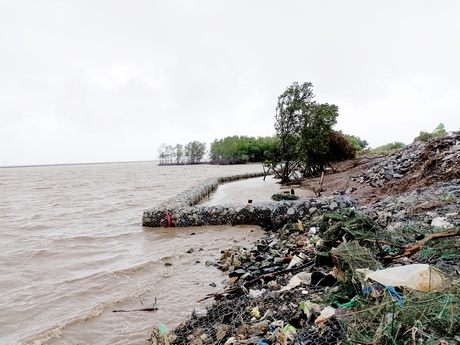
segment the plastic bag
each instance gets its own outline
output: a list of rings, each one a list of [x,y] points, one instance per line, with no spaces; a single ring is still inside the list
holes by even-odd
[[[437,292],[445,290],[445,277],[443,273],[427,264],[413,264],[410,265],[394,267],[380,270],[367,274],[365,280],[370,279],[386,286],[393,286],[404,287],[424,292]]]
[[[312,274],[310,273],[304,272],[300,272],[291,278],[289,282],[285,287],[281,288],[278,292],[282,292],[291,290],[293,288],[298,286],[302,284],[309,285],[311,282],[311,278]]]
[[[334,316],[335,316],[336,310],[336,309],[331,306],[327,306],[322,310],[320,315],[319,316],[315,321],[315,325],[318,327],[322,327],[324,325],[325,321],[329,319]]]

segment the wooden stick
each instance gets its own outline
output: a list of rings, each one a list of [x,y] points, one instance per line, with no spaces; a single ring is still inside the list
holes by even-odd
[[[155,301],[152,308],[133,309],[129,310],[113,310],[113,312],[127,312],[144,311],[154,311],[158,310],[158,307],[156,306],[157,302],[157,298],[155,296]],[[141,299],[140,302],[143,306],[144,305]]]
[[[264,176],[263,179],[263,181],[265,181],[267,174],[267,172],[265,170],[265,166],[262,162]]]
[[[460,228],[449,231],[438,233],[431,234],[426,237],[422,240],[418,242],[414,245],[410,247],[405,249],[403,253],[393,257],[391,256],[385,256],[384,259],[389,260],[391,260],[403,257],[412,255],[419,251],[422,246],[429,241],[434,239],[441,238],[449,237],[458,236],[460,235]]]
[[[135,309],[127,310],[113,310],[113,312],[127,312],[144,311],[154,311],[158,310],[158,307],[154,307],[150,308]]]

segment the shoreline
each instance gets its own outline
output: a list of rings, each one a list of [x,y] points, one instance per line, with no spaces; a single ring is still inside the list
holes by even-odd
[[[194,315],[169,333],[168,340],[173,344],[297,344],[307,343],[324,344],[359,342],[388,344],[379,332],[388,315],[400,325],[401,330],[389,331],[388,338],[399,344],[409,341],[411,326],[424,319],[419,328],[434,338],[438,344],[460,343],[460,288],[458,281],[460,262],[460,179],[434,182],[429,185],[410,189],[402,184],[417,176],[418,161],[412,162],[415,172],[408,170],[407,176],[400,176],[399,171],[393,173],[393,181],[374,183],[374,178],[360,177],[356,170],[372,171],[389,170],[384,163],[403,156],[406,165],[413,159],[409,151],[426,147],[418,144],[407,148],[409,153],[399,152],[385,160],[345,162],[349,167],[358,169],[326,175],[330,195],[293,202],[282,201],[265,213],[265,223],[259,223],[266,231],[263,238],[255,242],[252,249],[244,252],[227,249],[215,264],[228,275],[227,288],[207,298],[214,298],[213,306],[203,315]],[[405,266],[409,269],[423,267],[428,273],[427,287],[399,284],[392,286],[377,280],[364,280],[360,270],[382,271]],[[456,161],[447,161],[459,156],[447,151],[440,153],[443,164],[438,166],[450,174]],[[211,217],[225,208],[210,203],[203,211]],[[241,219],[260,205],[252,204],[242,207]],[[150,338],[151,344],[161,344],[157,327]],[[359,205],[358,196],[368,197],[370,202]],[[363,285],[372,290],[372,296],[366,295]],[[400,189],[385,189],[385,182]],[[446,308],[455,311],[451,316],[445,313]],[[338,200],[350,200],[350,205],[345,205]],[[454,151],[459,152],[460,145],[458,140]],[[431,182],[430,175],[426,175],[426,183]],[[329,198],[329,204],[321,204]],[[235,218],[227,217],[232,223]],[[412,336],[421,339],[422,335]]]
[[[161,338],[157,325],[149,340],[151,344],[235,344],[301,344],[305,342],[320,344],[345,343],[351,339],[364,339],[370,344],[377,335],[380,319],[374,320],[374,309],[384,317],[390,310],[398,311],[394,318],[427,318],[416,309],[421,304],[426,312],[438,315],[447,307],[460,311],[460,286],[448,286],[449,272],[442,269],[440,275],[444,290],[420,292],[397,286],[395,294],[404,300],[404,309],[398,306],[398,299],[383,290],[370,299],[361,292],[362,278],[350,278],[353,271],[366,267],[377,271],[383,268],[425,263],[424,257],[418,254],[405,258],[384,260],[378,256],[378,248],[373,244],[376,234],[394,236],[404,229],[394,227],[382,228],[364,213],[348,208],[337,208],[308,219],[283,222],[268,231],[247,250],[223,249],[221,257],[213,264],[228,275],[226,286],[222,291],[206,296],[201,300],[212,299],[214,304],[203,313],[193,315],[168,333],[167,338]],[[428,331],[440,341],[458,341],[454,331],[428,323]],[[405,207],[410,203],[417,206],[417,200],[412,199],[413,194],[424,194],[428,199],[439,186],[398,196],[407,200]],[[449,315],[443,315],[446,320],[460,329],[460,318],[448,321]],[[337,226],[342,222],[346,222],[345,230]],[[426,231],[426,225],[421,225],[418,231]],[[446,183],[442,188],[451,189],[451,184]],[[460,265],[460,242],[457,260]],[[405,245],[410,246],[410,239],[406,239]],[[309,312],[301,306],[309,305]],[[388,311],[386,306],[390,303],[392,308]],[[460,179],[453,186],[460,185]],[[443,228],[436,231],[442,234]]]

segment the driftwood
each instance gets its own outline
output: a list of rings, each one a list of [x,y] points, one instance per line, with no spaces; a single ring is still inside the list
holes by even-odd
[[[296,266],[289,269],[285,269],[278,271],[261,275],[245,283],[244,284],[244,285],[228,289],[217,293],[211,294],[197,301],[197,302],[201,302],[210,298],[211,298],[227,294],[236,292],[240,290],[244,290],[246,289],[246,285],[251,285],[260,280],[261,279],[271,278],[276,276],[282,274],[301,269],[312,266],[314,264],[313,260],[309,261],[309,262],[302,265]]]
[[[111,312],[128,312],[145,311],[154,311],[158,310],[158,307],[156,306],[157,300],[156,296],[155,299],[155,303],[154,301],[153,307],[147,308],[134,309],[126,310],[114,310]],[[144,302],[140,301],[142,305],[144,304],[142,303]]]
[[[158,310],[158,307],[153,307],[151,308],[143,308],[139,309],[123,310],[113,310],[113,312],[127,312],[144,311],[154,311]]]
[[[438,233],[431,234],[426,237],[415,244],[413,246],[405,248],[403,253],[395,256],[386,256],[382,259],[389,260],[397,259],[399,258],[412,255],[419,251],[421,247],[427,243],[429,241],[435,239],[448,237],[459,236],[460,234],[460,227],[459,229],[455,229],[450,231]]]
[[[263,181],[265,181],[267,175],[270,174],[270,170],[273,169],[269,166],[268,165],[267,167],[268,168],[266,172],[265,168],[266,166],[264,166],[266,165],[262,163],[263,171],[264,174]]]
[[[313,189],[315,196],[320,197],[322,192],[324,191],[323,188],[324,176],[324,172],[322,172],[321,175],[320,182],[319,180],[319,185],[318,189],[314,188]]]

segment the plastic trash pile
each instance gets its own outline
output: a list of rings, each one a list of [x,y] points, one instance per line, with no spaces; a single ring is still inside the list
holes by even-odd
[[[229,272],[227,289],[208,297],[216,300],[205,314],[193,314],[191,318],[167,334],[156,327],[150,340],[150,344],[256,344],[260,345],[315,344],[421,344],[443,345],[460,343],[460,289],[458,284],[460,265],[460,250],[447,258],[441,255],[424,256],[424,246],[439,248],[439,242],[448,247],[458,240],[453,236],[449,238],[434,238],[406,257],[400,254],[429,235],[446,229],[420,228],[415,235],[390,234],[388,229],[382,229],[373,221],[349,208],[338,212],[325,214],[307,223],[301,222],[286,224],[275,232],[267,232],[265,238],[257,243],[253,249],[235,248],[225,252],[216,262],[221,270]]]

